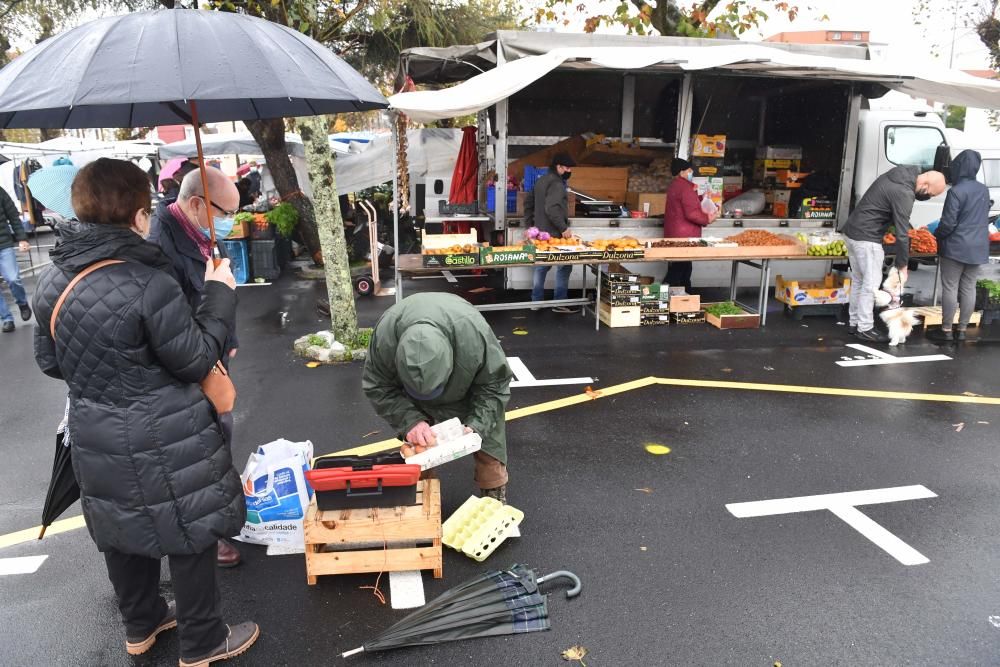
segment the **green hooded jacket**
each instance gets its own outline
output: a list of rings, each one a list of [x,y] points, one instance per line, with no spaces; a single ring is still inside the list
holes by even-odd
[[[420,421],[435,423],[456,417],[483,437],[483,451],[506,464],[505,408],[510,396],[509,385],[512,376],[505,354],[492,330],[478,311],[458,296],[440,293],[425,293],[411,296],[387,310],[376,325],[370,343],[362,380],[363,391],[379,414],[400,434],[405,434]]]

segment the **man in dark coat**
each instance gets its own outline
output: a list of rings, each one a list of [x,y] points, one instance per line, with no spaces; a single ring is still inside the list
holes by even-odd
[[[924,201],[945,192],[946,184],[943,174],[936,171],[921,172],[917,166],[898,166],[879,176],[865,193],[857,206],[851,213],[843,230],[846,237],[852,280],[850,303],[849,331],[865,342],[887,342],[889,338],[874,328],[875,293],[882,283],[884,255],[882,240],[890,226],[895,226],[896,243],[894,264],[905,283],[909,256],[910,217],[915,199]]]
[[[216,544],[220,538],[237,533],[245,522],[244,491],[214,409],[198,384],[220,358],[235,321],[235,284],[226,262],[218,270],[206,265],[205,297],[194,315],[161,250],[139,236],[148,230],[148,179],[142,171],[130,163],[102,158],[82,168],[73,184],[73,208],[84,222],[68,224],[62,243],[50,253],[53,263],[40,277],[34,301],[38,317],[35,339],[35,359],[44,374],[65,380],[69,390],[69,424],[73,470],[80,489],[82,509],[90,535],[105,558],[126,627],[128,654],[137,655],[150,649],[159,633],[179,625],[181,664],[202,664],[252,644],[260,630],[252,623],[229,627],[223,622],[215,579]],[[69,292],[49,333],[56,304],[75,275],[105,258],[123,261],[91,272]],[[160,557],[168,556],[177,608],[167,604],[159,592]]]
[[[967,327],[975,306],[975,288],[981,265],[989,263],[989,216],[991,204],[988,187],[976,180],[982,161],[980,154],[972,150],[964,150],[955,157],[951,165],[952,186],[946,197],[940,221],[934,233],[937,240],[942,286],[942,327],[927,332],[927,337],[942,342],[952,341],[956,311],[960,311],[960,319],[954,330],[955,340],[965,340]]]
[[[198,308],[203,298],[205,262],[213,256],[211,243],[207,234],[210,216],[215,220],[217,239],[225,238],[232,228],[233,216],[238,209],[239,193],[236,187],[221,171],[208,167],[207,172],[212,204],[209,212],[204,196],[200,170],[189,171],[182,179],[176,202],[161,202],[154,213],[159,231],[157,242],[171,263],[172,270],[193,310]],[[224,539],[218,546],[218,563],[220,567],[234,567],[241,562],[239,551]],[[224,360],[226,364],[235,356],[238,343],[234,328],[226,342]],[[227,441],[231,441],[233,426],[231,412],[220,415]]]
[[[569,228],[567,194],[567,182],[571,176],[575,161],[568,154],[558,153],[553,158],[548,172],[538,179],[525,205],[533,208],[532,221],[540,232],[547,232],[554,238],[569,238],[573,235]],[[567,299],[569,279],[573,267],[567,264],[556,267],[556,279],[554,297],[557,300]],[[532,301],[544,301],[545,281],[551,266],[541,265],[534,268]],[[563,313],[579,312],[578,308],[563,306],[554,307],[552,312]]]
[[[505,502],[508,477],[506,466],[505,407],[509,398],[509,383],[512,377],[505,354],[492,330],[481,314],[466,301],[452,294],[426,293],[411,296],[387,310],[377,324],[372,335],[362,381],[363,390],[375,409],[408,443],[427,445],[434,439],[429,426],[455,417],[482,437],[482,450],[475,454],[475,479],[483,494]]]
[[[24,322],[31,318],[32,313],[19,271],[15,250],[15,242],[20,252],[28,252],[29,246],[17,207],[4,189],[0,187],[0,275],[7,283],[19,308],[21,318]],[[0,293],[0,330],[5,333],[13,332],[15,328],[14,319],[4,297]]]

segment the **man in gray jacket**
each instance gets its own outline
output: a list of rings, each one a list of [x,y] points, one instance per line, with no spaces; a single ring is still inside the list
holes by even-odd
[[[19,271],[15,250],[15,241],[20,252],[28,252],[29,246],[18,209],[6,191],[0,188],[0,275],[6,282],[18,306],[22,320],[26,321],[31,318],[32,313]],[[14,319],[3,295],[0,293],[0,330],[5,333],[13,332],[15,328]]]
[[[921,172],[918,166],[897,166],[875,180],[849,217],[843,231],[846,237],[851,270],[852,287],[850,299],[850,332],[865,342],[887,342],[887,337],[874,328],[874,313],[875,293],[880,287],[885,256],[881,241],[891,225],[895,227],[896,244],[894,264],[905,283],[909,255],[910,217],[915,200],[925,201],[944,192],[946,184],[944,175],[936,171]]]
[[[568,238],[573,235],[569,229],[566,181],[570,178],[575,162],[568,154],[559,153],[554,156],[548,172],[536,181],[533,192],[526,203],[526,208],[532,208],[530,219],[539,231],[548,233],[554,238]],[[556,270],[556,280],[554,298],[560,300],[568,298],[568,284],[573,265],[559,265]],[[551,267],[544,265],[535,267],[532,294],[532,301],[543,301],[546,277]],[[553,312],[562,313],[578,312],[578,309],[564,306],[553,307]]]

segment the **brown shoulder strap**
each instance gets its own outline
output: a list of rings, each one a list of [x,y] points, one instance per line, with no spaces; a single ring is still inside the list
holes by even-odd
[[[54,307],[50,320],[50,335],[55,341],[55,330],[57,318],[64,303],[69,294],[78,283],[85,277],[91,273],[103,267],[124,262],[124,260],[107,259],[95,263],[87,267],[79,273],[71,280],[58,299]]]

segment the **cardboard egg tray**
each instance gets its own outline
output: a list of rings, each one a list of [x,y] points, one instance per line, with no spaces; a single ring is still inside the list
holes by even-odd
[[[511,531],[520,524],[524,517],[523,512],[511,506],[503,504],[496,499],[485,497],[471,497],[442,525],[442,542],[447,546],[463,553],[478,562],[482,562],[510,535]]]

